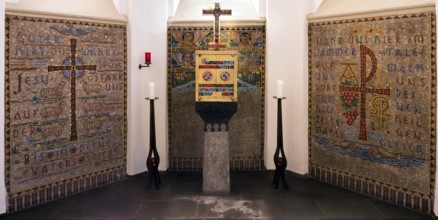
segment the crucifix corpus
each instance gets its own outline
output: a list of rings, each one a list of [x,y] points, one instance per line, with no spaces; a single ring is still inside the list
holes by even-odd
[[[224,45],[219,43],[220,31],[220,22],[219,17],[222,15],[230,15],[232,14],[232,10],[230,9],[221,9],[220,7],[220,3],[215,3],[215,8],[213,9],[204,9],[203,11],[203,15],[214,15],[215,19],[214,24],[214,41],[213,43],[208,45],[208,48],[214,48],[214,50],[219,50],[219,48],[223,48],[226,46]]]

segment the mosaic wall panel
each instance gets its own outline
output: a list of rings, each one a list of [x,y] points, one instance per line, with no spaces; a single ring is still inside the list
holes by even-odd
[[[309,23],[309,115],[310,171],[311,175],[321,180],[398,204],[426,212],[432,212],[435,170],[436,76],[435,55],[436,51],[435,14],[431,11],[417,14],[408,14],[314,23]]]
[[[206,50],[208,42],[213,40],[213,27],[168,27],[168,102],[169,126],[169,157],[171,170],[202,170],[202,164],[204,135],[202,118],[195,112],[195,69],[194,56],[195,50]],[[231,119],[229,123],[230,127],[229,133],[230,143],[230,166],[232,170],[264,170],[263,154],[264,140],[264,104],[265,50],[265,25],[258,26],[245,26],[221,27],[220,41],[227,45],[227,50],[239,50],[238,83],[238,111]]]
[[[6,125],[5,129],[6,145],[6,182],[9,199],[9,211],[14,211],[101,185],[118,179],[125,173],[126,161],[126,105],[127,96],[126,63],[126,25],[117,25],[8,15],[6,19],[6,92]]]

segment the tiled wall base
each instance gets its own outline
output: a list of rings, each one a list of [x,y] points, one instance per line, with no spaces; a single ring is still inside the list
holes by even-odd
[[[36,188],[16,194],[9,196],[8,201],[8,212],[12,212],[27,208],[47,202],[91,189],[107,184],[117,181],[126,176],[126,172],[124,167],[122,168],[114,169],[104,172],[97,173],[92,175],[83,176],[70,180],[59,182],[45,186]]]
[[[353,191],[357,192],[379,199],[395,204],[422,212],[432,214],[433,204],[433,198],[429,195],[425,195],[405,189],[395,187],[385,183],[372,180],[347,173],[310,165],[310,175],[318,180],[344,188]]]

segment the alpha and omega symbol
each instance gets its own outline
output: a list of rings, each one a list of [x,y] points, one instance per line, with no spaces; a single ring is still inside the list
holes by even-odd
[[[372,102],[373,109],[371,113],[371,114],[378,115],[383,115],[390,116],[386,112],[389,108],[390,104],[388,99],[386,97],[380,96],[378,96],[374,98]]]
[[[367,83],[374,78],[377,68],[377,59],[373,51],[368,47],[360,44],[360,82],[357,80],[351,67],[351,63],[345,64],[346,68],[341,78],[341,84],[339,87],[339,91],[341,94],[341,101],[343,106],[346,111],[344,115],[350,117],[350,112],[357,112],[357,107],[359,107],[360,115],[360,123],[359,140],[365,141],[368,139],[366,118],[367,94],[372,94],[385,95],[378,99],[374,99],[373,104],[374,107],[377,111],[379,109],[385,111],[385,106],[389,106],[389,102],[387,103],[383,100],[388,100],[382,97],[390,95],[390,89],[376,88],[368,87]],[[367,75],[367,55],[371,61],[371,70]],[[353,75],[346,75],[347,70]],[[360,95],[360,98],[356,97]]]

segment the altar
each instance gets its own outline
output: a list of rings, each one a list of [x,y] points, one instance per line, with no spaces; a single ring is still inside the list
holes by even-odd
[[[203,128],[205,137],[204,141],[203,174],[203,192],[208,193],[221,194],[230,192],[230,184],[229,139],[228,134],[229,128],[228,121],[237,111],[237,81],[238,51],[232,50],[219,50],[226,47],[219,42],[219,16],[222,14],[231,15],[231,10],[221,10],[218,2],[213,10],[203,10],[203,14],[212,14],[215,16],[214,37],[214,41],[208,45],[209,50],[195,50],[196,61],[195,72],[195,102],[196,111],[203,120],[204,124]]]

